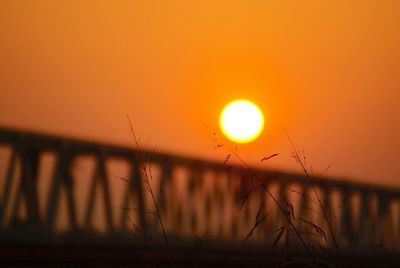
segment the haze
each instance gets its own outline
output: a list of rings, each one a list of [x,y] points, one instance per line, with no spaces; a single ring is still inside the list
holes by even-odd
[[[266,155],[280,152],[279,156],[264,164],[265,168],[274,168],[300,172],[291,156],[291,148],[285,132],[304,150],[316,173],[321,172],[331,165],[326,175],[341,176],[357,181],[400,186],[399,174],[400,130],[399,114],[400,56],[400,2],[396,0],[376,1],[355,0],[350,1],[70,1],[2,1],[0,7],[0,125],[10,127],[114,143],[130,145],[126,115],[129,115],[147,147],[168,152],[223,161],[225,151],[215,150],[211,129],[218,130],[219,112],[229,102],[238,98],[246,98],[258,103],[265,113],[266,127],[261,137],[253,143],[238,146],[240,154],[252,164]]]

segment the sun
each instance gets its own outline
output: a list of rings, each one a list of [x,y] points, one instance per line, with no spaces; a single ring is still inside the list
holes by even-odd
[[[230,140],[237,143],[247,143],[253,141],[258,138],[263,130],[264,126],[264,117],[262,112],[258,106],[252,102],[244,99],[240,99],[232,102],[225,106],[221,113],[220,118],[220,127],[224,135]]]

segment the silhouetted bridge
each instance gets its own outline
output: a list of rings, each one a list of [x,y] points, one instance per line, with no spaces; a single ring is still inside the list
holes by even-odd
[[[21,258],[27,254],[30,260],[63,255],[66,247],[78,258],[99,258],[97,254],[91,255],[92,250],[102,248],[102,257],[113,251],[120,260],[127,256],[149,260],[155,256],[162,260],[170,259],[177,252],[170,248],[177,248],[195,258],[199,248],[211,249],[215,252],[235,252],[231,257],[232,262],[238,264],[242,259],[236,260],[240,254],[260,253],[265,254],[275,241],[277,248],[289,247],[289,237],[292,249],[307,255],[293,232],[288,231],[277,241],[281,227],[286,226],[288,216],[308,246],[313,249],[320,247],[322,252],[336,256],[335,238],[343,256],[362,256],[366,252],[385,252],[399,260],[397,252],[400,246],[400,190],[328,178],[310,179],[305,176],[266,170],[253,169],[154,152],[140,151],[130,148],[0,128],[0,264],[6,257]],[[169,244],[167,249],[160,221],[161,217]],[[244,241],[257,220],[261,221],[250,237]],[[279,209],[266,191],[270,191],[283,210]],[[213,259],[212,255],[203,255],[202,260]],[[258,257],[254,256],[250,259],[257,263]],[[144,166],[149,178],[144,177]],[[265,189],[259,186],[260,178]],[[154,200],[159,210],[158,216]],[[249,259],[245,259],[245,263],[250,264]],[[355,248],[363,250],[355,252]]]

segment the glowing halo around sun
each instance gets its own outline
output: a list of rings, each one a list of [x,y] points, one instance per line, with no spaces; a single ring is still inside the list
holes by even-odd
[[[220,118],[220,127],[224,135],[230,140],[237,143],[247,143],[253,141],[258,138],[263,130],[264,126],[264,117],[262,112],[258,106],[252,102],[247,100],[239,99],[241,100],[236,100],[230,103],[225,107],[221,113]]]

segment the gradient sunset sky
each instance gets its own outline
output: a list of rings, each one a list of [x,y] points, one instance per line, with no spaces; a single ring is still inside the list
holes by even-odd
[[[0,126],[11,127],[120,144],[130,145],[126,115],[130,116],[138,133],[150,148],[156,147],[160,151],[223,161],[226,152],[214,149],[213,137],[209,128],[218,130],[218,116],[225,104],[237,98],[245,98],[256,102],[265,113],[266,127],[260,138],[253,143],[239,146],[239,153],[251,163],[273,153],[281,155],[265,163],[264,167],[301,172],[290,155],[291,149],[285,132],[302,148],[317,173],[333,163],[326,175],[344,177],[359,181],[400,186],[400,15],[400,0],[369,1],[365,0],[307,1],[235,1],[231,0],[187,1],[1,1],[0,5]]]

